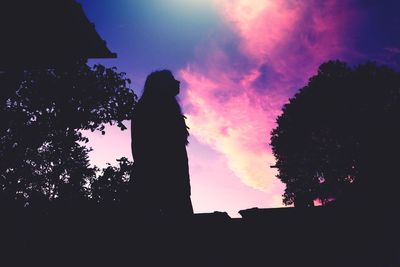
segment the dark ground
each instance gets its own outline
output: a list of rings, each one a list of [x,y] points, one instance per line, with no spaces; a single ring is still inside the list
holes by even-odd
[[[162,220],[145,220],[134,216],[126,211],[116,209],[76,211],[61,211],[51,214],[41,214],[25,211],[5,211],[1,223],[1,257],[3,262],[0,266],[38,266],[42,265],[61,266],[253,266],[325,266],[329,267],[374,266],[399,267],[400,263],[399,221],[390,209],[367,210],[362,208],[342,209],[335,207],[320,207],[300,210],[292,208],[276,209],[253,209],[242,212],[242,219],[231,219],[225,213],[197,214],[191,219],[186,221]]]

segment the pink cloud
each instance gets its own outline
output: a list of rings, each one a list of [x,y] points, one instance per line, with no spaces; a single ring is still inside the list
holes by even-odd
[[[396,47],[387,47],[389,48],[385,48],[385,50],[391,53],[398,54],[400,54],[400,48]]]
[[[268,167],[274,164],[274,158],[268,145],[271,131],[275,126],[275,119],[280,113],[281,108],[295,90],[304,85],[309,77],[315,73],[319,64],[326,60],[340,58],[349,53],[347,35],[352,28],[347,27],[350,18],[355,19],[351,9],[333,0],[321,1],[291,1],[215,0],[215,5],[228,28],[232,31],[236,38],[229,38],[229,33],[219,32],[213,35],[197,50],[197,59],[179,72],[180,78],[186,83],[187,87],[183,100],[191,132],[199,141],[210,146],[225,157],[229,169],[247,185],[253,188],[275,193],[270,201],[276,201],[276,196],[282,194],[283,187],[276,178],[276,170]],[[234,46],[234,50],[227,50],[225,46]]]
[[[278,184],[269,192],[263,192],[244,185],[229,168],[226,168],[227,158],[222,154],[214,152],[208,145],[199,143],[195,138],[191,138],[188,148],[189,158],[189,164],[191,176],[192,194],[191,198],[195,212],[199,213],[217,211],[226,211],[232,217],[240,217],[237,211],[254,207],[272,208],[282,206],[282,199],[281,195],[283,188]]]
[[[105,135],[103,135],[98,131],[92,132],[89,130],[85,130],[81,131],[83,135],[89,139],[89,143],[83,144],[94,149],[89,153],[91,165],[95,165],[100,168],[105,168],[108,162],[113,165],[117,165],[116,159],[118,159],[122,157],[126,157],[130,160],[132,160],[131,148],[130,143],[130,130],[121,131],[119,127],[114,126],[106,125],[105,130]],[[123,121],[124,124],[129,130],[130,126],[130,121]]]

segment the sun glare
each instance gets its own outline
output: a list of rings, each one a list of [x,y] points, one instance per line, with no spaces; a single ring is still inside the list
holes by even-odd
[[[252,19],[256,17],[268,7],[272,3],[269,1],[263,1],[243,0],[239,0],[236,6],[237,12],[243,17],[247,17],[248,19]]]
[[[229,7],[230,5],[230,9],[234,12],[236,16],[242,19],[250,20],[255,18],[268,7],[273,5],[273,1],[266,0],[262,1],[262,0],[258,1],[250,0],[233,0],[235,1],[227,0],[213,0],[216,5],[220,5]]]
[[[163,1],[169,5],[172,5],[180,8],[189,9],[194,9],[203,8],[211,5],[212,0],[165,0]]]

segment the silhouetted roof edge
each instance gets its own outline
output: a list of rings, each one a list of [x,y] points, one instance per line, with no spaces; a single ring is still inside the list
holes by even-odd
[[[51,67],[60,65],[80,59],[105,58],[116,58],[117,54],[109,50],[106,43],[100,36],[96,30],[94,24],[90,22],[83,10],[82,6],[74,0],[15,0],[11,1],[5,1],[0,4],[0,32],[2,35],[2,40],[0,43],[0,70],[43,67]]]
[[[94,54],[88,57],[89,58],[117,58],[117,53],[113,52],[111,52],[107,46],[107,42],[103,39],[102,39],[100,35],[97,31],[95,27],[95,24],[90,21],[84,12],[84,11],[81,4],[76,2],[75,3],[75,4],[81,15],[80,16],[84,21],[85,19],[85,25],[91,25],[92,30],[93,34],[98,41],[97,42],[103,52],[98,54],[99,55],[94,55]]]

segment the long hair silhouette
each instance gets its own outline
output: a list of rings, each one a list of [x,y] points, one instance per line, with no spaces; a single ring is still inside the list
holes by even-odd
[[[131,126],[132,142],[132,153],[134,161],[134,172],[132,184],[132,193],[137,211],[146,216],[159,216],[180,217],[194,214],[190,198],[190,187],[188,161],[186,149],[189,133],[179,104],[176,97],[179,93],[179,83],[169,70],[154,71],[146,78],[143,94],[136,106]]]

